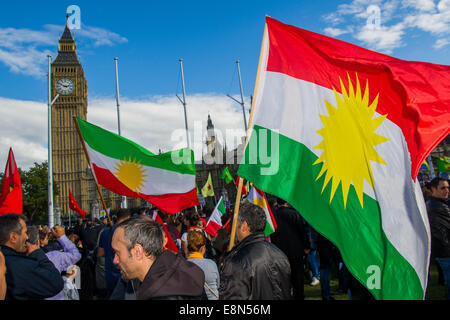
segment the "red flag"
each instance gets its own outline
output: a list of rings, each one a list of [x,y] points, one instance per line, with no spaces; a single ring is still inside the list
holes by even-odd
[[[162,220],[156,210],[153,215],[153,220],[157,221],[159,223],[163,226],[167,240],[166,248],[172,251],[177,254],[179,253],[178,247],[176,245],[168,230],[166,226]]]
[[[242,191],[241,196],[244,196],[248,194],[246,193],[248,193],[246,188],[244,184],[242,186]],[[235,182],[236,187],[238,187],[239,183],[239,181],[240,177],[238,175]]]
[[[69,190],[70,201],[69,204],[70,209],[71,209],[77,212],[83,218],[81,219],[85,219],[86,212],[81,209],[76,202],[72,194],[70,189]]]
[[[22,191],[20,178],[18,169],[15,160],[12,148],[10,148],[9,154],[3,178],[2,186],[0,196],[0,214],[13,213],[22,214],[23,212]]]

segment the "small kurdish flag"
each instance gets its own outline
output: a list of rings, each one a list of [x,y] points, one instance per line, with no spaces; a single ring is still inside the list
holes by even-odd
[[[77,122],[81,132],[83,140],[90,158],[90,167],[95,179],[99,184],[117,194],[146,200],[168,214],[174,214],[185,209],[199,204],[197,199],[195,183],[195,172],[194,155],[191,149],[183,149],[156,155],[150,152],[132,141],[77,118]]]
[[[264,232],[266,237],[276,231],[277,225],[267,201],[263,192],[257,188],[253,185],[250,190],[246,199],[247,201],[260,207],[264,210],[266,217],[266,226]]]
[[[427,214],[417,175],[420,167],[429,153],[450,131],[450,66],[401,60],[328,37],[288,25],[267,16],[253,102],[253,115],[248,142],[237,174],[252,182],[262,190],[288,201],[305,219],[315,229],[337,246],[349,271],[378,299],[423,299],[427,285],[430,249],[430,232]]]
[[[221,197],[215,207],[210,217],[204,230],[212,236],[215,237],[217,234],[218,230],[222,227],[222,223],[221,219],[222,215],[226,213],[226,208],[222,197]]]

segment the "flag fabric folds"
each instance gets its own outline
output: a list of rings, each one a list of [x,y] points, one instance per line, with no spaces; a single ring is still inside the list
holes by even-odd
[[[227,184],[233,181],[233,178],[229,170],[228,166],[226,166],[222,172],[221,177],[222,180],[225,180],[226,185]]]
[[[85,218],[86,212],[79,207],[79,206],[76,202],[72,193],[71,192],[70,188],[69,191],[69,207],[70,209],[75,211],[76,212],[81,216],[84,221]]]
[[[199,204],[196,196],[194,155],[192,150],[187,148],[157,155],[150,152],[132,141],[77,118],[78,123],[90,160],[90,167],[96,181],[101,185],[114,193],[130,197],[141,198],[151,203],[168,214],[174,214],[185,209]]]
[[[22,190],[20,177],[17,165],[16,164],[12,148],[10,148],[8,158],[5,169],[3,177],[2,185],[0,193],[0,214],[14,213],[21,214],[23,213],[23,209]]]
[[[249,139],[238,173],[264,191],[288,201],[305,219],[311,226],[337,246],[348,269],[377,299],[423,299],[427,285],[430,249],[430,232],[427,214],[417,175],[419,169],[428,154],[450,131],[450,67],[428,63],[404,61],[378,53],[338,40],[284,24],[267,16],[253,103],[253,115]]]
[[[215,207],[208,221],[204,230],[206,232],[212,236],[212,238],[216,236],[218,231],[222,226],[222,222],[221,218],[226,212],[226,208],[222,197],[221,197]]]
[[[267,201],[266,197],[262,191],[258,189],[253,185],[250,190],[246,199],[247,202],[251,203],[260,207],[263,209],[266,216],[266,226],[264,232],[266,237],[276,231],[277,225]]]
[[[214,191],[212,182],[211,173],[209,173],[208,176],[208,178],[206,182],[201,191],[202,194],[205,198],[209,196],[214,196]]]
[[[165,234],[165,236],[167,240],[166,248],[172,251],[177,254],[179,253],[178,247],[176,245],[165,224],[159,215],[156,210],[155,210],[153,214],[153,220],[159,223],[163,226]]]

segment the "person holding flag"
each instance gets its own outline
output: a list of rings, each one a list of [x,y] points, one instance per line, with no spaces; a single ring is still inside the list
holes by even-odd
[[[291,273],[289,261],[285,254],[274,245],[265,240],[264,230],[266,226],[266,215],[261,207],[250,203],[244,203],[239,209],[238,221],[236,234],[238,243],[224,258],[223,263],[220,269],[220,277],[221,281],[219,289],[219,296],[220,300],[284,300],[291,299]]]

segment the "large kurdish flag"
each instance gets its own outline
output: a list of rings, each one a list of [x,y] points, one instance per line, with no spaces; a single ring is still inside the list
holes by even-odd
[[[426,63],[404,61],[358,47],[354,45],[287,25],[267,17],[257,78],[251,134],[238,173],[266,192],[280,197],[291,203],[312,226],[338,247],[349,270],[377,299],[423,299],[426,290],[430,248],[430,236],[429,225],[421,190],[416,178],[420,166],[429,152],[449,133],[450,113],[450,67]]]
[[[91,169],[96,180],[99,184],[115,193],[129,197],[141,198],[151,203],[166,213],[173,214],[185,209],[199,204],[197,198],[195,183],[195,177],[196,173],[192,149],[183,149],[158,155],[152,153],[135,143],[116,134],[77,118],[78,123],[90,160]]]

